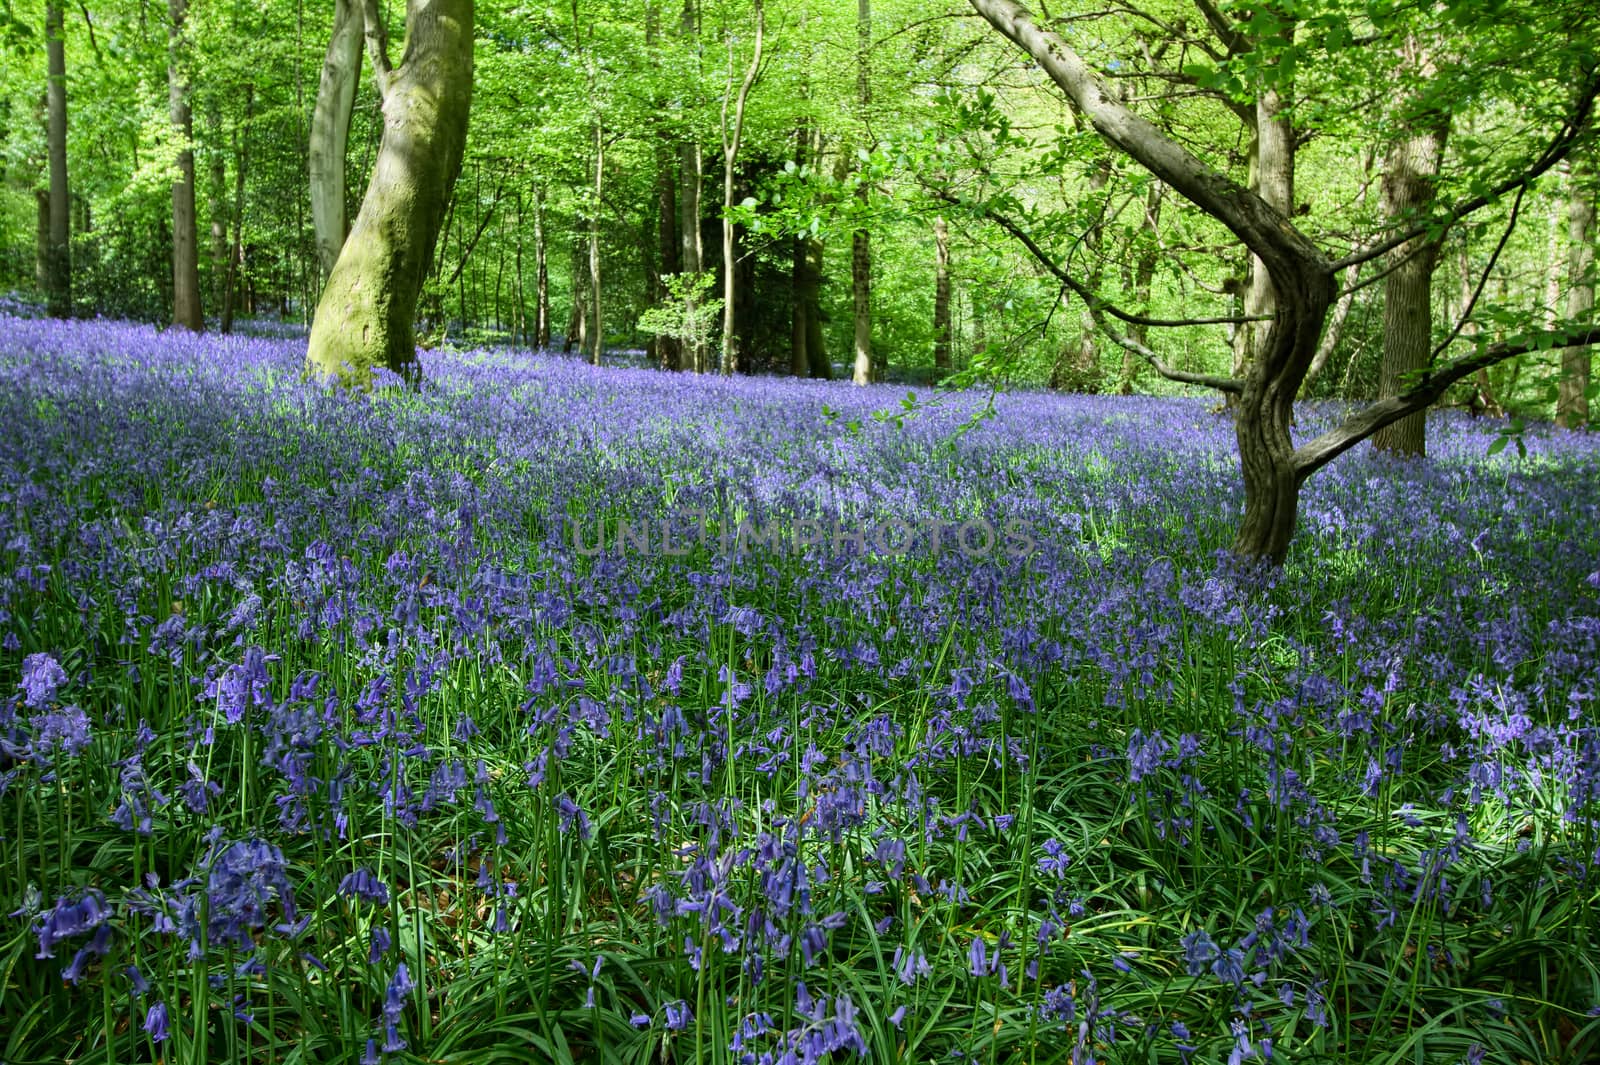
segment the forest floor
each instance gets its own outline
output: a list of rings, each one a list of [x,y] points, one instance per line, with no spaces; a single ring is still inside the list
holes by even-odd
[[[1600,889],[1600,438],[1532,427],[1518,449],[1488,453],[1501,424],[1435,414],[1427,461],[1400,462],[1361,447],[1310,481],[1287,566],[1261,573],[1225,555],[1242,501],[1230,427],[1203,400],[1008,394],[944,394],[777,379],[694,378],[501,351],[429,353],[425,387],[344,397],[301,384],[303,338],[192,336],[119,323],[0,320],[0,913],[0,1061],[815,1062],[819,1061],[1580,1063],[1600,1055],[1600,957],[1592,944]],[[1313,434],[1337,412],[1311,407],[1296,432]]]

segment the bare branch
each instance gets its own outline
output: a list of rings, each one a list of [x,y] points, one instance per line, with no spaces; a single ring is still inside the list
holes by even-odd
[[[1524,186],[1518,189],[1506,227],[1486,265],[1479,281],[1451,332],[1434,348],[1429,357],[1430,364],[1442,354],[1458,336],[1469,320],[1493,270],[1517,224],[1521,206],[1526,190]]]
[[[1452,384],[1478,371],[1523,354],[1600,343],[1600,326],[1592,326],[1544,331],[1514,341],[1489,345],[1477,352],[1424,372],[1415,383],[1396,396],[1373,403],[1352,415],[1339,426],[1296,448],[1293,459],[1296,476],[1302,481],[1337,457],[1386,426],[1433,404]]]

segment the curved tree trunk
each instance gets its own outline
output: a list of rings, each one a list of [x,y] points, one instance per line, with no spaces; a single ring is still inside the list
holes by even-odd
[[[63,12],[59,0],[46,4],[46,38],[48,77],[47,98],[47,145],[49,180],[48,239],[45,267],[45,285],[48,313],[53,317],[70,317],[72,312],[70,226],[70,204],[66,151],[67,127],[66,74],[65,70]]]
[[[330,277],[347,234],[346,207],[346,151],[362,56],[365,20],[358,0],[335,0],[333,25],[311,118],[308,159],[311,211],[317,255],[323,278]]]
[[[460,171],[471,101],[473,44],[473,0],[408,0],[406,48],[401,63],[385,81],[383,138],[361,209],[318,305],[307,356],[307,372],[316,378],[358,385],[369,385],[373,370],[382,365],[414,381],[419,375],[413,326],[417,300],[432,254],[450,189]]]
[[[169,109],[173,135],[181,142],[176,157],[179,179],[172,186],[173,243],[172,252],[174,290],[173,323],[200,333],[204,325],[201,305],[198,269],[198,238],[195,201],[195,167],[192,143],[193,130],[187,77],[183,67],[185,60],[184,28],[187,12],[187,0],[169,0]]]
[[[1592,171],[1575,161],[1571,169],[1569,199],[1569,281],[1567,315],[1573,322],[1591,318],[1595,302],[1595,235],[1596,205]],[[1591,378],[1591,354],[1588,346],[1574,346],[1563,349],[1557,403],[1557,423],[1567,429],[1581,428],[1587,424],[1590,412],[1587,394]]]

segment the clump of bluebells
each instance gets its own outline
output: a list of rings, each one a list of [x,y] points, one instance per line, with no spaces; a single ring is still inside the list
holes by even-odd
[[[113,323],[0,320],[0,905],[18,946],[0,997],[17,1060],[473,1062],[508,1049],[532,1060],[1161,1062],[1591,1060],[1600,1050],[1600,987],[1587,961],[1600,889],[1600,502],[1600,439],[1530,429],[1526,457],[1485,454],[1499,427],[1446,414],[1431,420],[1430,462],[1404,466],[1363,450],[1307,484],[1299,539],[1285,569],[1267,573],[1222,554],[1239,501],[1229,430],[1194,399],[1009,395],[978,423],[979,396],[920,396],[912,417],[873,419],[902,393],[598,369],[530,352],[429,353],[424,386],[339,396],[299,382],[300,341],[178,336]],[[1029,551],[971,550],[979,524],[1028,534]],[[1337,411],[1305,408],[1297,432],[1313,432]]]

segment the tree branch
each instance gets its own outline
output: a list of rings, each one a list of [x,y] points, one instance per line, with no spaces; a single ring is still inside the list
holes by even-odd
[[[1513,342],[1503,342],[1488,346],[1477,352],[1424,372],[1415,383],[1396,396],[1373,403],[1352,415],[1339,426],[1298,447],[1293,458],[1296,476],[1302,481],[1337,457],[1386,426],[1431,405],[1455,382],[1508,359],[1531,352],[1600,344],[1600,326],[1591,326],[1543,331]]]
[[[373,70],[375,84],[381,104],[387,101],[393,73],[389,52],[389,42],[378,0],[363,0],[366,47]]]

